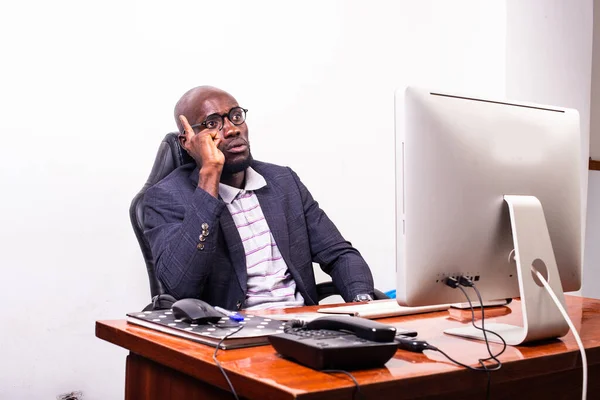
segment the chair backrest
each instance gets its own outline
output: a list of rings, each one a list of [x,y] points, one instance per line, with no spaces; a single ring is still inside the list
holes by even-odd
[[[164,178],[175,169],[182,165],[194,162],[191,157],[180,145],[177,132],[167,134],[160,144],[153,166],[145,184],[135,197],[132,200],[129,211],[131,223],[144,258],[149,279],[151,295],[152,298],[165,292],[162,285],[155,275],[154,270],[154,260],[149,243],[144,235],[144,226],[143,203],[144,197],[146,190]]]

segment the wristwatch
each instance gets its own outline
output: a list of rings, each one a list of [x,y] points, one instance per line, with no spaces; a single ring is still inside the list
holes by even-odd
[[[374,299],[368,294],[358,294],[354,297],[353,302],[366,302],[371,301]]]

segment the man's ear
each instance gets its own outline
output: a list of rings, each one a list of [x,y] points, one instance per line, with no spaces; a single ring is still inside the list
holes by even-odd
[[[178,137],[179,141],[180,144],[182,148],[185,148],[186,137],[185,134],[181,134],[181,132]]]

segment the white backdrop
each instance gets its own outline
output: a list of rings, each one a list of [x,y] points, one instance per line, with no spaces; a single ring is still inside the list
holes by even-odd
[[[581,122],[581,170],[583,233],[584,260],[582,289],[579,293],[591,297],[599,297],[600,293],[598,261],[600,257],[595,245],[600,237],[600,228],[598,224],[600,212],[598,176],[588,172],[588,160],[590,153],[590,102],[592,75],[593,0],[579,0],[575,2],[568,0],[507,0],[507,26],[506,96],[511,99],[574,108],[579,111]]]
[[[2,303],[5,307],[0,332],[0,399],[52,398],[66,391],[82,390],[87,399],[111,399],[123,396],[125,351],[93,337],[95,319],[122,318],[125,312],[142,308],[150,298],[143,261],[128,219],[128,204],[145,181],[161,138],[175,127],[172,115],[173,105],[184,91],[199,84],[211,84],[231,92],[248,111],[248,122],[253,153],[256,159],[292,166],[345,236],[358,248],[372,267],[377,287],[386,291],[395,287],[394,244],[394,90],[408,83],[495,96],[505,95],[506,1],[305,1],[293,3],[274,1],[139,1],[110,1],[94,2],[30,0],[4,6],[0,16],[2,67],[0,74],[0,131],[3,139],[0,151]]]

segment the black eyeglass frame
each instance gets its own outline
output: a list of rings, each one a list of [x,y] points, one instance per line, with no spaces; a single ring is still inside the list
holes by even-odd
[[[193,129],[202,127],[206,127],[207,122],[210,118],[214,118],[214,116],[219,116],[221,119],[221,127],[219,131],[223,129],[225,124],[225,116],[233,125],[238,126],[242,124],[246,121],[246,115],[249,110],[238,106],[234,107],[224,114],[217,114],[217,113],[209,115],[203,122],[189,126]],[[244,114],[242,115],[244,116],[243,121],[238,123],[234,122],[231,118],[231,113],[235,110],[242,110]]]

